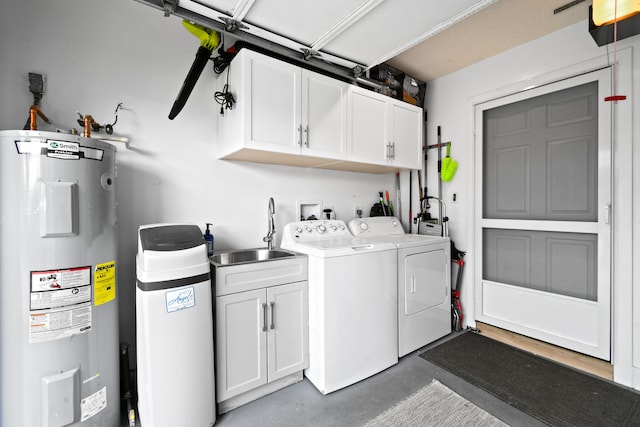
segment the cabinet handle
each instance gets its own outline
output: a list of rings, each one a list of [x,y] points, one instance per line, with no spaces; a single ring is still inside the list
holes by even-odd
[[[304,144],[308,149],[309,145],[309,127],[307,124],[304,131],[305,135],[305,142]]]
[[[299,146],[302,146],[302,126],[301,123],[298,127],[299,138],[298,143]]]
[[[275,302],[273,301],[270,302],[271,312],[271,316],[270,329],[274,329],[275,328],[274,321],[274,310]]]
[[[263,314],[263,326],[262,331],[267,331],[267,304],[265,303],[262,304]]]
[[[391,155],[391,143],[389,143],[386,145],[387,153],[387,159],[391,159],[392,158]]]
[[[391,143],[391,159],[395,159],[395,142],[393,143]]]
[[[604,220],[605,224],[610,224],[610,216],[611,206],[607,204],[607,205],[604,206]]]

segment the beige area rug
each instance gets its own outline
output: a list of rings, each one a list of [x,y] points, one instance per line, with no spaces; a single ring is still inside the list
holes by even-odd
[[[497,418],[470,402],[434,379],[431,383],[370,421],[362,427],[438,426],[471,426],[475,427],[494,426],[508,426]]]

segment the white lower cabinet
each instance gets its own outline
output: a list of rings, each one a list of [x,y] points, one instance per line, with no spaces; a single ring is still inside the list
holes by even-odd
[[[216,297],[216,397],[222,413],[283,387],[302,378],[302,371],[309,365],[308,346],[308,281],[292,283],[220,296]]]

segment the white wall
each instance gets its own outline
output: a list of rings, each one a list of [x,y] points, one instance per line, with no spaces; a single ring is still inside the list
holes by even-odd
[[[441,126],[443,141],[452,141],[452,157],[460,163],[454,180],[444,184],[444,198],[449,203],[450,233],[458,248],[469,251],[462,290],[462,305],[470,325],[474,325],[474,283],[473,225],[474,193],[473,181],[474,171],[474,104],[522,90],[531,84],[543,83],[584,72],[613,60],[613,46],[598,47],[588,32],[585,21],[478,63],[429,83],[427,87],[427,106],[429,117],[426,134],[430,144],[436,141],[437,126]],[[613,292],[612,327],[614,380],[640,389],[640,331],[639,310],[632,308],[640,306],[640,285],[633,283],[632,261],[638,261],[637,243],[633,244],[631,230],[640,218],[637,214],[632,216],[632,210],[640,201],[638,194],[638,176],[632,172],[634,164],[639,164],[638,150],[632,150],[640,138],[632,123],[640,123],[636,97],[640,83],[640,61],[632,50],[640,48],[640,35],[618,42],[618,50],[625,53],[618,58],[621,62],[619,92],[629,97],[617,106],[615,150],[614,157],[614,222]],[[436,189],[436,156],[430,156],[427,166],[429,188]],[[452,192],[457,194],[457,202],[452,202]],[[632,194],[632,181],[636,189]]]
[[[217,249],[233,249],[265,246],[261,238],[267,233],[267,205],[269,197],[274,197],[276,204],[276,245],[280,244],[283,225],[295,220],[296,200],[318,200],[335,207],[338,219],[350,220],[355,204],[368,210],[377,199],[378,191],[388,190],[395,201],[395,174],[376,175],[221,161],[216,159],[216,117],[220,108],[214,101],[214,74],[211,68],[206,69],[182,112],[171,122],[167,116],[195,55],[199,41],[184,29],[177,17],[164,18],[161,12],[132,0],[99,1],[95,0],[20,0],[4,5],[0,17],[0,129],[23,129],[33,97],[28,90],[27,72],[40,72],[46,75],[46,92],[40,106],[58,129],[79,129],[76,111],[91,115],[100,123],[112,122],[116,104],[124,102],[114,133],[130,137],[129,145],[118,144],[117,162],[118,262],[117,266],[122,342],[135,343],[135,276],[136,234],[139,225],[160,222],[188,221],[203,225],[212,222]],[[402,201],[408,201],[408,174],[404,172]],[[40,130],[55,129],[39,121]]]

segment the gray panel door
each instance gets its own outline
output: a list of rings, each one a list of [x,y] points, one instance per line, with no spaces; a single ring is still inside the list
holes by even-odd
[[[609,224],[610,188],[610,147],[608,107],[600,90],[609,84],[608,71],[604,70],[570,81],[566,81],[479,107],[481,138],[476,153],[482,160],[480,182],[476,186],[481,202],[476,214],[476,236],[482,260],[476,297],[479,320],[608,360],[610,356],[610,235]]]

